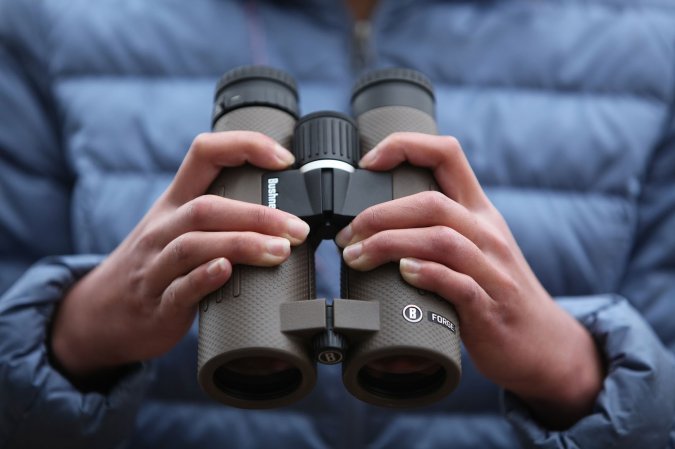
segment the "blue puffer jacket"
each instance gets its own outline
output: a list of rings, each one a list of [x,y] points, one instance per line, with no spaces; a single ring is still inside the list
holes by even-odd
[[[236,448],[259,447],[308,448],[615,448],[646,449],[675,448],[675,177],[675,4],[667,0],[517,0],[491,1],[381,0],[370,27],[357,32],[340,1],[172,0],[0,0],[0,292],[5,291],[0,301],[0,448]],[[129,373],[107,395],[79,392],[50,364],[48,341],[50,319],[65,291],[119,244],[170,181],[195,135],[208,129],[214,83],[225,70],[250,63],[264,63],[289,71],[299,80],[303,113],[324,109],[347,110],[350,87],[360,70],[370,67],[405,66],[425,71],[436,85],[440,131],[457,136],[486,191],[507,220],[527,258],[544,286],[591,331],[606,360],[607,376],[593,412],[564,432],[541,428],[519,401],[480,376],[466,356],[461,387],[444,401],[422,410],[383,410],[361,403],[345,393],[338,368],[320,368],[320,381],[313,393],[295,406],[266,412],[229,409],[206,398],[196,383],[196,327],[172,352]],[[320,294],[336,297],[337,260],[330,245],[322,245],[318,262]]]

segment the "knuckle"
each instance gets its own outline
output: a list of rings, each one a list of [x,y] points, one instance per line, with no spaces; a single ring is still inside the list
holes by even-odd
[[[168,286],[164,292],[162,302],[167,304],[174,307],[177,303],[179,298],[178,291],[177,283],[173,282]]]
[[[455,154],[460,152],[462,151],[460,142],[459,141],[456,137],[449,135],[445,135],[447,136],[441,136],[441,137],[444,141],[444,145],[448,150],[449,151]]]
[[[482,295],[481,289],[477,283],[472,277],[466,276],[464,281],[464,285],[462,289],[463,296],[464,301],[468,303],[476,303],[481,299]]]
[[[270,212],[273,210],[267,207],[261,206],[260,207],[256,207],[251,210],[251,216],[252,220],[257,226],[261,228],[265,228],[269,226],[273,221],[272,213]]]
[[[475,214],[469,213],[463,217],[464,223],[461,224],[461,233],[469,240],[474,243],[477,247],[482,249],[485,244],[485,226],[483,221],[478,218]]]
[[[203,273],[200,273],[197,269],[187,274],[184,278],[185,288],[191,295],[200,294],[203,289],[202,284]]]
[[[147,279],[147,270],[145,265],[141,265],[129,270],[127,280],[129,287],[129,291],[134,292],[134,296],[144,298],[149,296],[146,279]]]
[[[209,196],[199,196],[185,205],[185,214],[189,223],[194,226],[204,223],[212,213],[213,206]]]
[[[391,133],[389,136],[390,143],[396,144],[400,144],[404,139],[406,134],[403,132],[399,131]]]
[[[463,155],[463,151],[461,145],[459,141],[456,137],[452,136],[443,136],[439,137],[443,140],[443,147],[445,155],[446,153],[446,158],[452,161],[456,160]]]
[[[170,249],[173,259],[177,262],[184,262],[190,259],[191,255],[191,248],[192,244],[191,239],[187,234],[183,234],[175,239],[170,245]]]
[[[230,251],[233,257],[240,259],[246,254],[247,247],[248,248],[259,245],[255,245],[256,242],[248,234],[244,234],[239,238],[232,239],[230,243]]]
[[[384,231],[371,238],[363,241],[363,253],[386,254],[391,251],[391,250],[395,244],[395,239],[391,232]]]
[[[399,148],[403,146],[406,138],[406,133],[402,132],[395,132],[391,134],[386,138],[386,146],[393,148]]]
[[[250,259],[249,254],[260,255],[264,254],[265,250],[260,242],[255,238],[253,233],[246,232],[240,234],[235,238],[230,239],[228,243],[228,253],[231,258],[237,261],[244,261]]]
[[[155,252],[157,248],[158,244],[157,232],[153,229],[149,229],[140,235],[136,240],[134,245],[135,249],[139,251],[144,254]]]
[[[423,210],[436,215],[438,211],[441,211],[447,208],[449,198],[441,192],[437,191],[428,191],[420,194],[422,198],[421,204],[423,208]]]
[[[500,283],[500,290],[503,295],[508,298],[515,298],[519,297],[520,293],[520,288],[519,284],[512,276],[504,275]]]
[[[211,133],[204,132],[197,135],[193,140],[191,145],[190,152],[200,156],[206,149],[211,138]]]
[[[430,242],[433,248],[438,248],[445,252],[455,252],[463,250],[460,239],[455,231],[445,226],[432,226],[431,231]]]
[[[500,235],[495,235],[497,236],[492,236],[492,245],[496,253],[501,257],[506,258],[510,258],[511,254],[512,254],[510,246],[507,240],[504,236]]]
[[[163,293],[162,291],[150,291],[144,279],[139,280],[139,277],[132,276],[130,272],[126,280],[129,286],[125,291],[125,295],[123,301],[123,305],[124,309],[134,316],[143,319],[151,315],[155,304],[158,302]]]
[[[361,218],[353,223],[354,231],[361,230],[361,231],[366,230],[365,231],[373,229],[380,229],[383,224],[383,215],[382,211],[380,207],[374,206],[367,209],[363,215],[356,218]]]
[[[456,136],[441,136],[442,139],[445,140],[445,145],[453,149],[454,150],[458,150],[462,148],[462,146]]]
[[[512,253],[511,246],[508,240],[504,234],[500,232],[493,227],[489,227],[484,235],[485,242],[486,242],[490,252],[491,252],[501,259],[510,259]]]

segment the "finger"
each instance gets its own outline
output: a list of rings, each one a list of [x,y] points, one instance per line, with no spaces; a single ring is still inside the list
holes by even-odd
[[[343,247],[364,239],[384,230],[395,229],[420,228],[441,225],[453,228],[482,248],[481,227],[475,215],[460,204],[450,199],[442,193],[431,191],[405,197],[370,207],[360,214],[346,227],[338,233],[335,240],[338,245]]]
[[[295,161],[293,155],[271,138],[260,133],[245,131],[231,131],[229,132],[207,133],[201,134],[195,138],[187,154],[166,194],[168,200],[177,205],[182,204],[205,193],[223,167],[233,167],[249,163],[264,169],[279,170],[287,167]]]
[[[476,281],[471,277],[453,270],[441,264],[413,258],[402,258],[399,265],[401,274],[404,280],[415,287],[435,293],[453,304],[456,308],[460,316],[473,316],[477,313],[483,313],[494,301]]]
[[[355,244],[348,246],[343,253],[344,260],[351,268],[362,271],[367,271],[389,262],[397,262],[402,258],[411,257],[440,263],[454,270],[472,277],[481,285],[487,288],[497,283],[500,279],[499,275],[485,256],[475,244],[454,230],[441,226],[435,226],[427,228],[383,231]]]
[[[489,203],[457,139],[450,136],[440,136],[407,132],[391,134],[365,155],[359,164],[364,168],[380,171],[389,170],[406,161],[413,165],[432,169],[435,178],[444,193],[456,201],[470,208],[475,207],[482,207]]]
[[[232,265],[224,258],[219,258],[202,265],[196,268],[187,274],[174,280],[164,291],[161,298],[161,308],[163,312],[173,315],[180,314],[185,314],[186,310],[194,309],[201,299],[224,284],[230,278],[232,271]]]
[[[269,236],[252,232],[191,232],[180,236],[168,244],[156,257],[147,269],[146,276],[150,290],[157,293],[165,289],[173,280],[188,273],[194,269],[210,260],[223,257],[233,264],[242,264],[258,266],[272,266],[277,265],[287,259],[290,254],[290,243],[287,239]]]
[[[214,195],[203,195],[192,200],[178,208],[175,213],[168,215],[161,221],[157,223],[155,235],[156,244],[163,247],[178,236],[193,231],[249,231],[274,236],[284,237],[294,245],[302,243],[309,233],[310,229],[308,224],[294,215],[276,209],[221,197]]]

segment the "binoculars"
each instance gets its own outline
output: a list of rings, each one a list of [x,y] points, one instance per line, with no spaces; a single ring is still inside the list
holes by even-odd
[[[222,403],[241,408],[274,408],[294,403],[311,391],[317,380],[316,363],[333,364],[342,363],[342,377],[347,390],[356,397],[371,404],[390,407],[409,407],[427,405],[445,396],[457,386],[461,375],[461,350],[457,315],[451,304],[434,294],[414,288],[402,279],[397,263],[389,263],[367,272],[354,271],[342,263],[340,299],[315,299],[314,253],[321,240],[331,239],[359,213],[376,204],[428,190],[439,190],[430,171],[404,164],[388,172],[374,172],[357,168],[360,158],[388,135],[399,130],[436,134],[434,88],[425,76],[413,70],[396,68],[368,72],[356,82],[351,96],[352,117],[328,110],[299,117],[297,84],[289,74],[269,67],[249,66],[235,69],[223,75],[216,88],[213,131],[249,130],[264,133],[295,153],[296,165],[289,170],[269,172],[250,165],[223,169],[208,191],[212,194],[280,209],[300,217],[310,225],[310,233],[305,243],[292,248],[289,259],[273,268],[236,265],[228,283],[205,297],[199,306],[198,381],[205,392]]]

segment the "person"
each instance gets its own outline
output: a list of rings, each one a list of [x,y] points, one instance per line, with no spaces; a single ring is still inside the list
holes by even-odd
[[[288,447],[675,448],[675,327],[671,322],[675,292],[675,81],[675,11],[658,1],[526,2],[451,2],[392,0],[365,2],[206,0],[198,2],[31,2],[0,0],[0,237],[0,385],[0,446],[9,448],[56,447]],[[374,67],[401,66],[421,70],[435,82],[440,137],[405,132],[392,135],[360,161],[363,167],[381,172],[406,161],[432,170],[441,189],[377,205],[356,217],[336,238],[348,266],[362,271],[396,260],[406,282],[439,295],[457,307],[466,354],[460,388],[438,404],[415,410],[381,410],[347,395],[336,367],[319,366],[319,384],[309,396],[291,407],[265,411],[231,409],[206,398],[195,381],[198,300],[227,281],[235,264],[277,266],[308,235],[308,225],[288,213],[203,194],[221,168],[249,162],[266,169],[288,168],[294,157],[266,136],[249,132],[207,133],[214,82],[224,71],[244,64],[267,64],[286,70],[299,80],[302,111],[329,109],[348,111],[349,87],[360,73]],[[330,245],[319,247],[317,265],[320,295],[338,298],[336,258]]]

